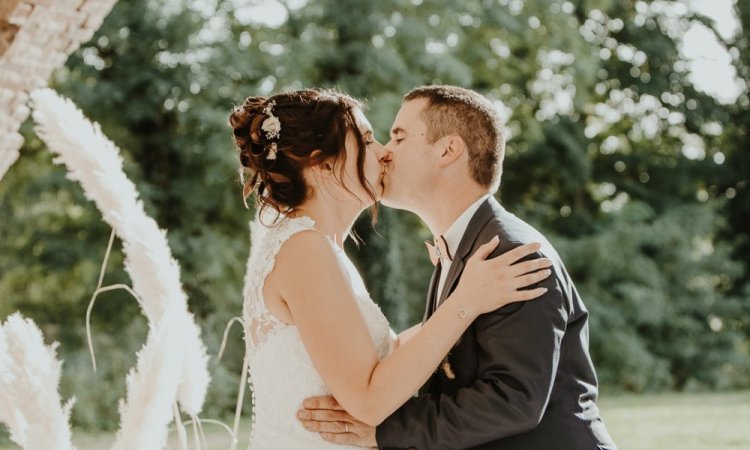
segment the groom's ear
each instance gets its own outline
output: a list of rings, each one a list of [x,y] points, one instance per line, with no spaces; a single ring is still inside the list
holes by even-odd
[[[467,151],[466,145],[463,139],[457,135],[447,135],[439,139],[439,146],[441,152],[439,162],[439,166],[445,166],[451,164]]]

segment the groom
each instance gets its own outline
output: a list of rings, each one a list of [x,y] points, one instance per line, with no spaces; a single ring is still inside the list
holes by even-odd
[[[308,399],[299,415],[307,429],[322,431],[323,438],[336,443],[392,449],[616,450],[596,407],[597,380],[588,350],[588,313],[555,249],[539,232],[503,208],[493,197],[499,186],[504,154],[503,127],[490,101],[475,92],[454,86],[425,86],[408,92],[392,127],[390,139],[380,160],[385,164],[383,205],[415,212],[434,234],[438,255],[427,298],[425,319],[429,318],[456,286],[466,261],[479,246],[498,234],[501,240],[494,257],[524,243],[542,242],[541,254],[553,261],[553,275],[540,284],[549,290],[539,300],[512,304],[479,317],[457,342],[444,361],[418,393],[373,430],[344,412],[331,397]]]

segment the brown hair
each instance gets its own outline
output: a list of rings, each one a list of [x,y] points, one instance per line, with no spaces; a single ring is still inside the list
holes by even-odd
[[[342,93],[332,90],[316,90],[306,89],[279,94],[269,97],[248,97],[242,105],[235,107],[229,118],[241,165],[240,173],[243,181],[243,200],[256,191],[256,201],[261,210],[270,207],[280,213],[292,211],[304,202],[310,194],[310,189],[303,177],[303,169],[333,159],[335,167],[340,162],[340,170],[336,178],[351,194],[355,195],[344,183],[347,137],[351,132],[357,144],[357,173],[358,181],[372,200],[376,200],[374,189],[365,177],[364,168],[366,145],[361,131],[357,126],[354,113],[356,109],[364,109],[362,103]],[[271,115],[277,118],[280,124],[279,134],[274,135],[263,130],[262,125]],[[275,151],[275,159],[269,154]]]
[[[459,135],[466,144],[468,151],[470,172],[475,181],[482,186],[495,190],[499,185],[502,172],[502,164],[504,157],[505,142],[503,125],[496,111],[488,99],[474,91],[459,87],[444,85],[433,85],[414,88],[403,97],[405,101],[422,98],[429,102],[422,113],[422,117],[427,126],[427,141],[432,143],[447,135]]]

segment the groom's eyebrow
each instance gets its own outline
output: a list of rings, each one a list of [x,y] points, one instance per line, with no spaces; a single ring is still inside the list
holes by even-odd
[[[404,129],[400,127],[395,127],[397,128],[393,128],[390,133],[391,135],[395,135],[401,133],[405,133],[405,131]]]

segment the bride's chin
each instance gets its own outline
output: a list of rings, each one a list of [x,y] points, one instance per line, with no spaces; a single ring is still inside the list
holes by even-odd
[[[359,212],[360,214],[366,210],[373,207],[374,206],[380,201],[380,196],[376,196],[376,201],[371,201],[373,200],[369,198],[365,201],[361,203],[361,207]]]
[[[376,185],[375,192],[377,201],[380,201],[383,197],[386,189],[384,177],[380,177]]]

